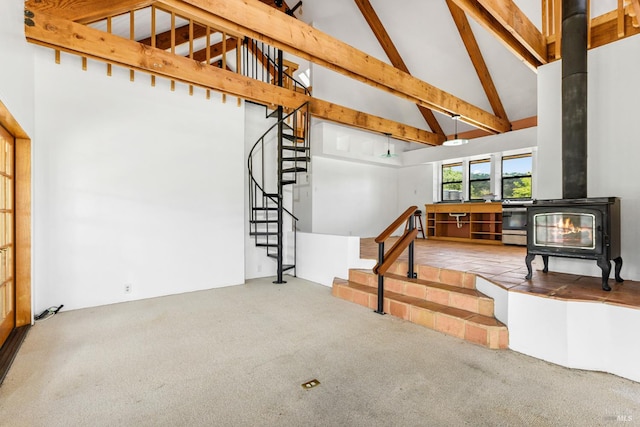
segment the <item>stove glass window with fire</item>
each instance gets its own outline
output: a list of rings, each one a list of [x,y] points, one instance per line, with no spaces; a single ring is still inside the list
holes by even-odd
[[[557,212],[538,214],[534,216],[534,245],[538,246],[549,247],[584,249],[592,250],[596,247],[595,236],[595,226],[596,222],[595,215],[591,214],[578,213]]]

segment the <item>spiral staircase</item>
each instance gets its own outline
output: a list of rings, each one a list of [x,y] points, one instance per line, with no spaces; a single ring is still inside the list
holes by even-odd
[[[277,277],[274,283],[284,283],[283,274],[288,271],[292,271],[295,277],[296,257],[296,231],[298,218],[293,213],[292,188],[308,170],[310,161],[310,148],[308,135],[309,123],[309,104],[305,103],[294,109],[287,109],[281,106],[267,106],[267,118],[277,119],[253,145],[248,157],[249,191],[249,233],[254,239],[256,246],[265,248],[267,256],[275,260],[277,267]],[[277,50],[264,54],[266,68],[274,71],[272,83],[308,94],[309,90],[287,73],[288,66],[283,65],[282,51]]]

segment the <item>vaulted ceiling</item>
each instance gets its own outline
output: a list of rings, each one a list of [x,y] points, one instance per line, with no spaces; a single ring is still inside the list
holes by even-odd
[[[292,4],[277,0],[29,0],[25,4],[25,35],[31,42],[149,74],[270,105],[278,104],[293,108],[308,101],[315,117],[387,134],[404,141],[438,146],[453,133],[452,116],[459,116],[468,137],[504,132],[536,124],[536,68],[560,57],[560,0],[405,0],[399,3],[380,0],[305,0]],[[640,0],[595,0],[590,5],[589,40],[591,48],[639,33]],[[295,76],[312,68],[313,91],[310,96],[289,80],[288,87],[275,87],[266,54],[272,49],[283,49],[290,72]],[[396,97],[398,103],[352,102],[338,84],[334,92],[326,77],[332,72]],[[248,72],[248,68],[261,69],[263,74]]]

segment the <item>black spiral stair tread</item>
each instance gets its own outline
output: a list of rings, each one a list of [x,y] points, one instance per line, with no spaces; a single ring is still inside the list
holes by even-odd
[[[309,150],[309,148],[304,146],[295,146],[283,145],[283,150],[295,151],[300,152],[304,152]]]
[[[291,168],[287,168],[282,170],[283,173],[287,173],[302,172],[306,172],[307,170],[307,168],[301,167],[295,167]]]
[[[309,160],[311,160],[309,156],[304,156],[300,157],[283,157],[282,159],[283,161],[300,162],[306,163],[311,161]]]
[[[287,139],[291,141],[304,141],[305,139],[306,138],[294,135],[287,134],[283,134],[282,136]]]
[[[256,246],[259,247],[277,247],[277,244],[273,243],[256,243]]]

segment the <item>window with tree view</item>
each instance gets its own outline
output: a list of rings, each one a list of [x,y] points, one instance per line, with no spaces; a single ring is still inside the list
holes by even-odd
[[[484,160],[471,161],[469,164],[469,188],[470,200],[479,200],[483,198],[483,196],[489,195],[491,192],[490,184],[491,180],[491,159],[482,159]]]
[[[462,200],[462,182],[463,176],[462,163],[457,163],[453,164],[442,164],[442,201],[453,200]]]
[[[530,199],[532,196],[532,159],[531,154],[503,157],[502,162],[502,199]]]

